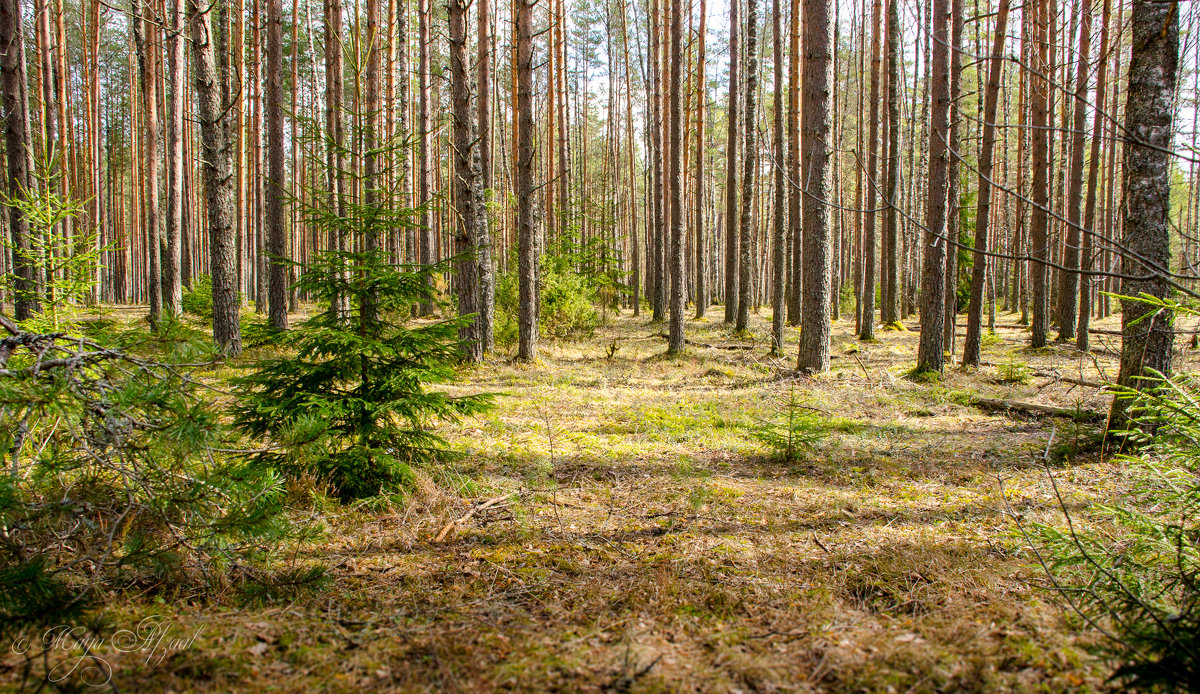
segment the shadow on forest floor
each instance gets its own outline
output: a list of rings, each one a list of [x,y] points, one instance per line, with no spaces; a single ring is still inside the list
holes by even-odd
[[[588,341],[546,344],[539,365],[521,366],[500,359],[465,372],[453,392],[499,392],[496,409],[442,431],[464,455],[460,461],[421,475],[417,494],[387,511],[336,509],[325,516],[332,532],[306,555],[330,566],[330,588],[290,604],[238,609],[217,605],[118,603],[106,615],[114,624],[134,623],[149,609],[166,614],[186,633],[205,627],[194,645],[154,667],[122,654],[112,654],[119,685],[129,690],[416,691],[818,691],[1057,690],[1098,687],[1107,670],[1086,652],[1090,640],[1034,587],[1041,575],[1004,514],[1005,500],[1029,521],[1061,522],[1041,459],[1052,431],[1060,442],[1085,439],[1092,429],[1068,421],[982,411],[970,404],[970,395],[1104,409],[1108,395],[1039,374],[1055,373],[1096,381],[1116,371],[1115,361],[1102,353],[1094,360],[1065,348],[1028,352],[1020,328],[1005,328],[985,345],[984,368],[971,372],[952,367],[940,382],[923,386],[901,377],[915,362],[917,333],[881,331],[873,344],[855,341],[852,323],[834,324],[832,371],[813,379],[790,374],[798,332],[787,330],[787,359],[768,356],[768,315],[754,316],[751,339],[735,338],[717,321],[688,322],[689,348],[683,358],[662,360],[661,326],[619,316]],[[823,440],[793,464],[778,463],[753,434],[760,421],[777,418],[791,392],[820,413]],[[1069,451],[1054,473],[1068,502],[1085,515],[1088,501],[1121,493],[1124,483],[1115,465]],[[483,499],[499,502],[468,515]]]

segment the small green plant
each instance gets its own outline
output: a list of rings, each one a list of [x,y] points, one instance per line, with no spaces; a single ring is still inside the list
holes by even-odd
[[[779,418],[775,420],[761,420],[752,428],[750,433],[755,439],[771,448],[782,461],[789,464],[797,462],[802,451],[811,451],[825,438],[825,429],[819,415],[819,410],[806,405],[798,398],[794,386],[790,387],[788,400],[782,406]]]
[[[1010,354],[1004,363],[997,367],[997,382],[1008,385],[1020,385],[1029,383],[1032,379],[1033,372],[1027,363],[1015,360],[1011,354]]]
[[[904,377],[916,383],[930,385],[940,383],[942,379],[942,374],[935,370],[918,365],[904,372]]]
[[[83,206],[81,202],[54,193],[54,186],[40,185],[18,197],[3,196],[3,203],[24,215],[29,225],[30,250],[25,251],[12,246],[5,233],[2,242],[44,279],[44,290],[38,296],[43,312],[24,322],[24,327],[33,332],[54,332],[63,327],[64,313],[68,307],[86,302],[97,283],[96,269],[104,252],[110,249],[97,246],[98,235],[93,231],[78,228],[71,238],[59,232],[63,224],[76,219]],[[0,289],[11,295],[17,295],[16,276],[10,273],[0,277]]]
[[[213,312],[212,283],[211,275],[201,274],[193,279],[191,285],[184,288],[181,299],[181,308],[183,312],[207,320],[211,320]],[[243,296],[239,291],[238,296],[239,306],[244,300]]]
[[[201,274],[193,280],[192,284],[184,289],[181,300],[181,307],[184,312],[205,319],[211,319],[213,311],[212,284],[211,276],[207,274]]]

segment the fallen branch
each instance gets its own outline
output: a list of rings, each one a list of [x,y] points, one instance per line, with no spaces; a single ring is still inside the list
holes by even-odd
[[[980,397],[975,397],[972,403],[980,408],[1007,411],[1016,411],[1031,414],[1058,416],[1084,421],[1095,421],[1104,419],[1106,415],[1095,410],[1079,408],[1067,408],[1035,403]]]
[[[1098,389],[1104,387],[1103,383],[1096,381],[1062,375],[1054,371],[1040,370],[1034,372],[1034,375],[1085,387],[1097,388]]]
[[[452,521],[442,528],[433,541],[435,544],[442,542],[452,529],[456,526],[463,524],[470,519],[478,512],[491,508],[515,495],[515,493],[512,493],[493,498],[472,507],[472,509],[460,518]]]

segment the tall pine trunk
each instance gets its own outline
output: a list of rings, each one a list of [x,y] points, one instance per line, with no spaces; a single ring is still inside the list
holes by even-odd
[[[747,47],[746,51],[747,59],[745,101],[743,120],[745,135],[745,151],[741,198],[742,202],[739,226],[738,303],[735,329],[739,332],[747,331],[751,299],[751,277],[753,269],[751,246],[754,191],[758,170],[755,110],[758,74],[757,47],[757,0],[748,0],[746,28]]]
[[[900,274],[898,264],[900,246],[899,237],[900,203],[900,102],[902,85],[900,79],[900,43],[902,39],[899,18],[898,0],[886,0],[888,4],[888,80],[887,84],[888,130],[886,173],[884,188],[887,205],[881,263],[884,277],[881,310],[881,322],[887,327],[900,321]]]
[[[1169,289],[1167,274],[1170,267],[1170,179],[1171,147],[1179,48],[1179,12],[1176,3],[1133,0],[1131,17],[1132,46],[1125,109],[1126,137],[1123,166],[1123,242],[1130,255],[1123,255],[1121,296],[1167,298]],[[1122,299],[1122,346],[1118,384],[1139,390],[1154,385],[1144,378],[1154,372],[1169,374],[1174,336],[1173,313],[1135,298]],[[1114,399],[1111,426],[1116,429],[1128,424],[1128,399],[1119,397]]]
[[[780,0],[773,0],[772,8],[774,79],[773,128],[773,157],[772,168],[774,172],[773,209],[774,217],[773,236],[772,299],[772,354],[782,354],[786,301],[786,258],[789,250],[785,241],[785,211],[787,196],[783,107],[786,85],[783,75],[784,69],[781,29],[782,29]]]
[[[933,0],[932,15],[932,50],[931,71],[929,148],[923,273],[922,286],[921,327],[917,361],[917,371],[941,373],[944,369],[945,274],[948,226],[946,220],[948,118],[950,96],[947,31],[950,17],[948,0]]]
[[[879,108],[881,69],[881,43],[880,39],[882,6],[881,0],[874,0],[872,4],[871,37],[871,81],[869,102],[868,139],[868,169],[866,213],[863,222],[863,266],[860,314],[860,338],[864,340],[874,340],[875,289],[876,283],[876,225],[878,214],[876,208],[877,202],[884,197],[879,195],[881,184],[879,177]]]
[[[829,109],[830,86],[829,79],[831,54],[830,37],[830,9],[824,1],[810,0],[805,11],[804,120],[801,185],[804,190],[803,223],[804,264],[803,269],[803,296],[798,369],[807,372],[822,372],[828,370],[830,361],[831,274],[832,259],[827,204],[828,153],[830,128]]]
[[[1080,244],[1082,236],[1080,228],[1082,213],[1084,149],[1089,73],[1089,62],[1092,13],[1091,0],[1082,0],[1079,33],[1079,48],[1073,116],[1073,127],[1067,199],[1067,221],[1062,263],[1064,267],[1059,273],[1058,312],[1059,329],[1058,340],[1070,340],[1076,337],[1076,315],[1079,286]]]
[[[161,157],[158,145],[159,127],[157,56],[158,48],[156,24],[145,16],[149,10],[144,6],[144,0],[135,0],[133,6],[133,30],[139,61],[144,126],[142,144],[144,159],[142,174],[146,248],[148,257],[147,282],[150,325],[156,330],[162,309],[160,258],[159,177],[161,166]]]
[[[211,10],[216,7],[219,18],[226,10],[222,0],[211,3],[204,0],[190,0],[195,91],[198,103],[203,158],[202,165],[207,202],[210,246],[210,267],[213,297],[213,333],[216,344],[227,354],[236,355],[242,350],[235,271],[234,191],[230,111],[227,107],[229,67],[225,45],[212,29]]]
[[[523,361],[534,361],[537,355],[538,319],[538,247],[533,208],[537,192],[533,180],[534,155],[533,82],[532,19],[534,0],[513,0],[516,6],[514,16],[515,25],[514,60],[516,87],[515,111],[516,119],[516,148],[515,179],[517,210],[519,308],[518,323],[519,337],[517,359]]]
[[[286,330],[288,325],[287,314],[287,268],[285,264],[286,242],[284,218],[284,200],[286,193],[286,178],[284,153],[283,120],[282,0],[267,0],[266,75],[266,115],[268,158],[268,176],[266,182],[266,248],[268,255],[268,296],[270,325],[277,330]]]
[[[8,47],[0,55],[0,75],[3,81],[3,100],[5,145],[7,164],[7,194],[14,199],[24,198],[32,183],[32,147],[30,133],[30,115],[22,14],[19,0],[0,0],[0,46]],[[14,277],[14,316],[18,321],[29,319],[42,310],[37,289],[35,269],[28,219],[17,207],[9,205],[7,211]]]
[[[1093,266],[1094,238],[1097,232],[1096,224],[1097,192],[1101,157],[1100,150],[1105,115],[1102,107],[1105,103],[1107,83],[1109,32],[1111,0],[1105,0],[1103,6],[1095,103],[1102,108],[1094,108],[1087,189],[1084,218],[1083,243],[1081,258],[1080,292],[1077,334],[1077,348],[1083,351],[1089,350],[1089,327],[1092,310],[1092,280],[1090,272]]]
[[[738,214],[738,197],[737,174],[739,127],[739,57],[740,28],[738,13],[740,0],[730,0],[730,45],[727,120],[725,211],[725,242],[724,323],[734,323],[738,312],[739,253]]]
[[[169,63],[171,88],[170,117],[168,132],[168,164],[169,168],[166,231],[166,253],[163,259],[163,308],[172,315],[178,315],[181,308],[182,292],[182,247],[185,234],[184,225],[184,210],[186,190],[184,183],[184,169],[187,164],[184,159],[186,73],[185,0],[169,0],[171,11],[171,32],[169,44]]]
[[[670,311],[668,343],[668,354],[679,354],[684,350],[685,268],[684,192],[685,182],[683,167],[684,132],[683,113],[683,54],[684,50],[683,31],[683,5],[685,0],[668,0],[670,4],[670,82],[668,86],[669,116],[669,161],[668,182],[670,189]]]

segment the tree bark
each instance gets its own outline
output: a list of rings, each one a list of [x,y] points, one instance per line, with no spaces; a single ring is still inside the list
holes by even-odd
[[[325,87],[327,142],[327,172],[331,211],[339,217],[344,217],[346,213],[345,203],[346,195],[345,129],[343,109],[344,91],[344,64],[342,40],[342,12],[340,0],[325,0],[324,9],[325,13],[324,34],[326,83]],[[329,250],[346,251],[345,235],[340,226],[331,232],[327,242]],[[349,309],[349,297],[335,296],[332,300],[339,316],[347,316]]]
[[[1093,266],[1093,240],[1096,233],[1096,214],[1098,181],[1101,156],[1100,151],[1104,126],[1104,113],[1103,106],[1106,102],[1108,60],[1109,28],[1111,9],[1111,0],[1105,0],[1103,6],[1095,103],[1098,107],[1094,109],[1086,201],[1085,207],[1083,249],[1081,257],[1080,296],[1077,333],[1077,348],[1083,352],[1089,349],[1089,326],[1092,309],[1092,284],[1090,272]]]
[[[774,172],[773,210],[774,214],[773,238],[772,299],[772,354],[782,354],[786,303],[786,259],[790,250],[785,242],[785,210],[788,193],[785,171],[786,167],[783,108],[786,85],[784,78],[783,45],[780,0],[773,0],[772,10],[774,76],[773,131],[773,157],[772,168]]]
[[[538,321],[538,249],[533,207],[536,193],[533,180],[534,150],[534,131],[532,93],[533,62],[532,41],[532,17],[535,0],[515,0],[515,49],[516,93],[515,106],[517,125],[515,136],[517,148],[515,179],[517,206],[519,310],[518,323],[519,339],[517,359],[521,361],[534,361],[537,355]]]
[[[210,3],[205,0],[190,0],[195,91],[198,103],[203,155],[202,164],[207,202],[210,245],[210,266],[213,289],[213,329],[215,342],[226,354],[237,355],[242,349],[235,272],[234,195],[232,173],[232,136],[227,105],[228,65],[227,50],[217,45],[218,37],[212,30],[211,9],[215,6],[219,16],[226,11],[222,0]]]
[[[802,314],[798,369],[807,372],[823,372],[829,369],[830,355],[831,274],[830,234],[827,216],[827,178],[829,129],[830,12],[827,4],[818,0],[808,0],[805,15],[804,123],[801,184],[805,193],[803,211],[803,244],[804,250]]]
[[[451,101],[452,109],[451,152],[453,168],[453,203],[452,226],[455,241],[456,271],[455,281],[458,299],[458,312],[460,317],[471,317],[459,329],[460,352],[467,361],[478,362],[483,358],[483,345],[479,329],[478,312],[479,308],[478,273],[474,244],[476,233],[476,190],[479,185],[478,174],[472,154],[477,153],[473,123],[475,114],[471,113],[466,37],[466,6],[464,0],[450,0],[448,7],[448,19]]]
[[[286,330],[288,326],[287,307],[287,269],[285,263],[286,245],[286,233],[284,221],[284,198],[286,194],[286,178],[284,152],[283,119],[282,0],[267,0],[266,112],[268,159],[268,178],[266,182],[266,247],[268,255],[268,296],[270,325],[276,330]]]
[[[738,228],[735,220],[739,219],[737,173],[737,156],[739,132],[738,123],[740,114],[739,101],[739,54],[740,30],[738,13],[740,0],[730,0],[730,49],[727,118],[728,124],[726,148],[725,225],[725,287],[724,322],[728,324],[736,320],[738,311],[739,262],[740,258]]]
[[[434,274],[427,267],[437,262],[432,212],[432,191],[431,124],[430,73],[431,66],[430,25],[430,0],[418,0],[418,150],[417,155],[418,177],[417,204],[420,210],[418,227],[420,263],[427,268],[427,280],[432,283]],[[421,304],[420,315],[432,315],[434,305],[428,301]],[[523,5],[526,0],[515,0],[518,4]]]
[[[159,127],[157,56],[158,47],[156,22],[146,16],[148,11],[143,0],[135,0],[133,4],[133,32],[139,60],[144,127],[142,144],[144,157],[142,180],[144,187],[144,215],[146,247],[148,257],[147,282],[149,305],[149,317],[152,329],[157,329],[162,307],[160,259],[159,180],[161,161],[158,145]]]
[[[7,156],[7,194],[17,200],[26,196],[32,186],[32,147],[30,133],[30,115],[22,14],[19,0],[0,0],[0,46],[8,47],[0,56],[0,77],[3,81],[3,105],[5,125],[5,145]],[[14,317],[19,321],[26,320],[41,312],[41,304],[35,280],[35,265],[28,221],[17,207],[9,205],[7,211],[12,252],[12,266],[14,277]]]
[[[683,94],[683,0],[668,0],[670,4],[670,82],[668,89],[670,126],[669,139],[669,163],[668,180],[670,188],[671,243],[670,250],[670,309],[668,354],[681,354],[684,348],[685,279],[684,274],[685,263],[684,196],[685,181],[683,171]]]
[[[881,26],[882,0],[874,0],[871,24],[871,81],[869,102],[868,169],[866,213],[863,222],[863,251],[862,300],[860,308],[860,340],[874,340],[875,289],[876,283],[876,240],[877,201],[884,198],[878,193],[882,183],[879,178],[879,108],[881,69]]]
[[[757,0],[748,0],[746,28],[747,47],[746,51],[747,59],[745,105],[743,120],[745,127],[745,152],[742,187],[742,200],[739,230],[738,306],[735,330],[741,332],[748,329],[749,312],[751,300],[751,275],[753,268],[751,250],[752,231],[751,227],[755,184],[757,176],[757,147],[755,122],[755,114],[757,83]]]
[[[900,191],[900,154],[899,147],[900,125],[900,42],[902,38],[899,23],[899,0],[886,0],[888,4],[888,74],[887,93],[888,117],[887,170],[885,184],[886,210],[882,264],[884,268],[884,287],[882,292],[881,323],[887,327],[900,321],[900,280],[898,264],[899,247]]]
[[[1152,0],[1133,0],[1131,18],[1132,45],[1125,110],[1126,136],[1123,167],[1123,244],[1133,255],[1122,256],[1122,273],[1126,275],[1121,287],[1122,298],[1122,346],[1118,384],[1140,390],[1154,385],[1145,378],[1155,371],[1167,376],[1170,372],[1174,333],[1172,312],[1146,303],[1138,297],[1168,298],[1169,288],[1165,274],[1170,269],[1170,170],[1174,109],[1173,97],[1177,79],[1179,43],[1179,4]],[[1114,400],[1111,427],[1120,428],[1128,423],[1128,399],[1119,397]]]
[[[185,0],[169,0],[171,9],[171,35],[169,45],[169,59],[171,91],[170,120],[168,131],[168,151],[169,165],[166,234],[166,253],[163,259],[163,308],[173,316],[180,314],[182,295],[182,244],[184,236],[184,208],[185,200],[184,171],[185,165],[183,144],[185,128],[186,93],[185,24]]]
[[[941,373],[944,369],[945,259],[947,251],[946,196],[947,181],[949,89],[947,30],[950,18],[949,3],[945,0],[933,0],[932,19],[931,102],[924,255],[924,267],[922,281],[921,329],[916,371]]]
[[[1031,141],[1033,177],[1032,184],[1032,207],[1030,225],[1030,257],[1029,269],[1032,298],[1031,345],[1035,348],[1046,346],[1049,326],[1048,276],[1049,242],[1048,238],[1050,187],[1049,175],[1050,161],[1049,130],[1052,118],[1049,109],[1048,96],[1049,43],[1055,38],[1049,35],[1048,18],[1051,13],[1051,0],[1037,0],[1036,45],[1038,71],[1030,75],[1031,97]]]
[[[791,271],[788,306],[788,325],[799,326],[801,321],[803,282],[803,233],[801,225],[801,213],[803,202],[800,155],[801,76],[800,33],[801,0],[792,0],[791,5],[789,59],[789,97],[787,161],[789,183],[788,188],[788,201],[789,237],[791,248]]]
[[[707,95],[706,70],[706,0],[699,0],[699,14],[697,74],[697,114],[694,207],[695,245],[695,319],[703,319],[709,302],[707,285],[706,250],[707,246],[704,215],[705,185],[705,118]]]
[[[1067,221],[1062,263],[1065,269],[1059,270],[1058,315],[1058,339],[1066,341],[1076,338],[1076,315],[1079,287],[1080,243],[1081,206],[1083,193],[1084,144],[1088,89],[1092,7],[1091,0],[1081,0],[1081,10],[1079,32],[1079,53],[1077,57],[1077,68],[1069,180],[1067,199]]]

